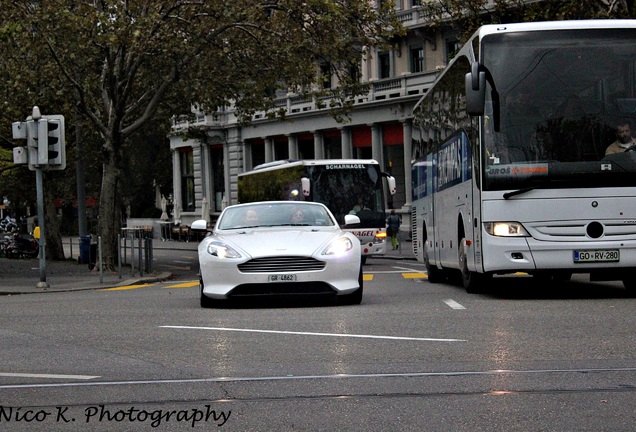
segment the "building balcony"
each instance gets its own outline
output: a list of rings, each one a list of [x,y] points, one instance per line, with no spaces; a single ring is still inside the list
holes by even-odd
[[[406,98],[416,100],[423,95],[437,77],[439,69],[418,73],[408,73],[401,76],[370,81],[369,93],[356,96],[353,110],[363,109],[368,106],[391,102]],[[318,98],[306,99],[299,95],[292,93],[277,98],[274,103],[277,108],[285,108],[287,118],[299,117],[306,115],[328,110],[330,98]],[[210,114],[196,111],[194,120],[186,119],[175,119],[173,126],[173,131],[180,131],[192,127],[225,127],[235,125],[239,123],[232,106],[225,110]],[[252,122],[272,121],[265,111],[254,113]]]

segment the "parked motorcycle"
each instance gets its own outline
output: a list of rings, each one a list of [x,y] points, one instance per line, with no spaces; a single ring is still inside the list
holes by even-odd
[[[18,226],[15,219],[7,215],[6,217],[0,220],[0,232],[12,233],[18,231]]]
[[[39,242],[31,236],[21,236],[16,233],[11,241],[5,247],[5,255],[10,258],[34,258],[38,257],[39,251]]]

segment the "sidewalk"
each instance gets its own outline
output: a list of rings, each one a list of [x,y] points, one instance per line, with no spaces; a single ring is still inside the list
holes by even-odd
[[[167,272],[154,272],[138,277],[138,269],[135,276],[131,275],[131,266],[122,266],[121,277],[118,272],[103,271],[101,275],[98,271],[90,271],[87,264],[78,264],[78,258],[80,254],[79,239],[65,237],[63,241],[65,255],[68,259],[64,261],[58,261],[46,260],[46,280],[50,287],[42,288],[37,286],[40,281],[40,261],[36,259],[18,259],[0,258],[0,296],[9,295],[102,289],[158,282],[172,279],[174,274]],[[159,239],[153,239],[153,250],[197,250],[198,242],[172,241],[163,241]],[[415,260],[410,241],[402,241],[398,250],[391,250],[390,243],[385,258],[399,260]]]

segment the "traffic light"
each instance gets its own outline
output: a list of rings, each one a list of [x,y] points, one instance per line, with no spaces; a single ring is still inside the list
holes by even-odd
[[[41,119],[38,123],[38,156],[37,160],[39,165],[46,166],[46,169],[53,170],[64,170],[66,164],[65,149],[64,117],[61,115],[49,115]]]
[[[26,135],[27,141],[27,149],[28,153],[27,157],[29,169],[31,170],[35,170],[35,167],[38,163],[38,121],[32,120],[27,120],[26,123],[27,131]]]

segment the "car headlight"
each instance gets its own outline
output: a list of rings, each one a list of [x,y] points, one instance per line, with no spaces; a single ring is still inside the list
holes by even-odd
[[[521,223],[515,222],[488,222],[483,224],[487,233],[494,236],[511,237],[525,237],[529,236],[529,234],[522,225]]]
[[[323,250],[322,255],[341,255],[345,253],[353,248],[353,244],[348,237],[340,237],[335,240],[327,247]]]
[[[208,253],[219,258],[241,258],[241,254],[231,247],[221,242],[217,241],[212,241],[207,248]]]

